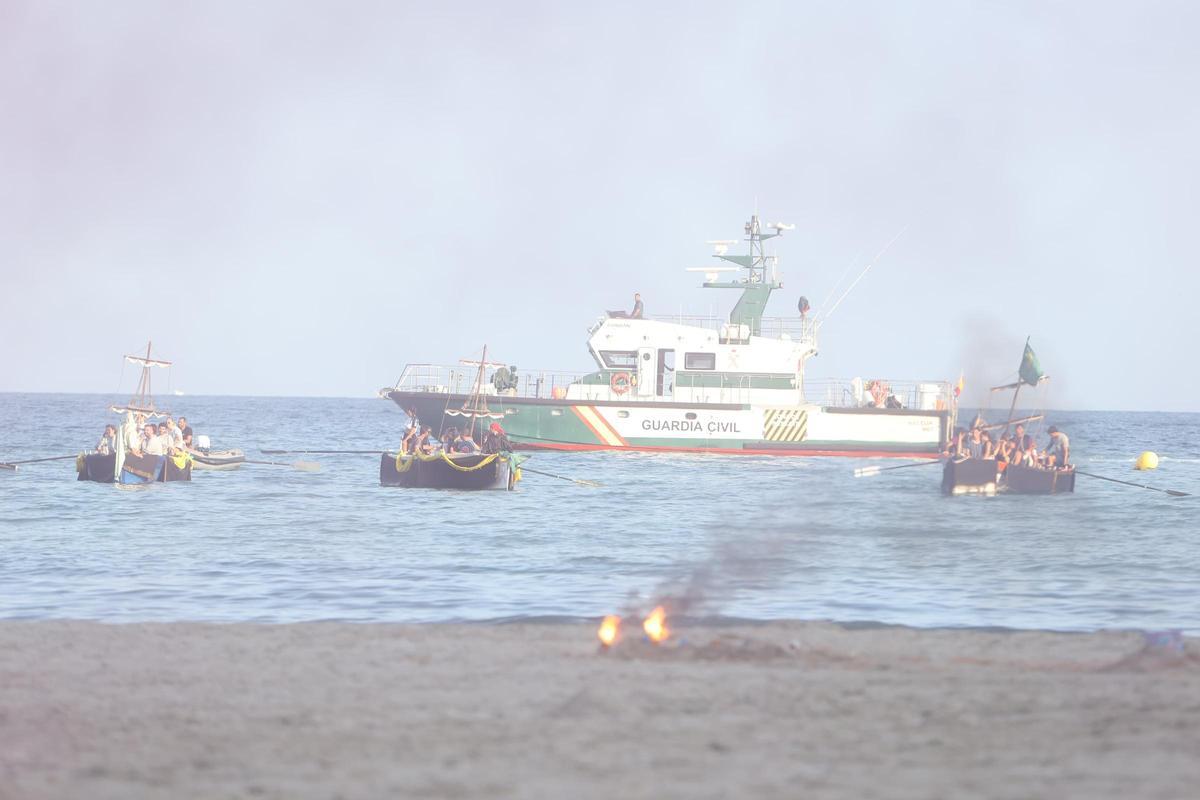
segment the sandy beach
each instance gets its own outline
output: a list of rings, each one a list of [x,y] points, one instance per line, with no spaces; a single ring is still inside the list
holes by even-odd
[[[1195,644],[1149,648],[1139,633],[1068,634],[847,628],[818,622],[684,628],[663,648],[633,637],[602,653],[588,624],[426,625],[101,624],[86,622],[0,622],[0,798],[749,797],[1189,797],[1200,792],[1200,669]]]

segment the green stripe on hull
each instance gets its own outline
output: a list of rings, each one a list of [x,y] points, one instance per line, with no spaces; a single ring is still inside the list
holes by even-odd
[[[935,441],[820,440],[805,438],[799,441],[767,440],[742,436],[628,436],[622,439],[617,428],[620,424],[619,414],[630,410],[636,414],[645,409],[635,406],[597,406],[567,401],[533,403],[502,397],[488,397],[490,410],[504,415],[500,422],[513,441],[526,446],[599,448],[659,448],[663,449],[784,452],[817,451],[844,453],[906,453],[935,454],[941,449],[940,443]],[[414,407],[423,423],[432,425],[436,432],[445,426],[462,426],[463,417],[444,415],[445,409],[453,409],[462,404],[462,398],[420,393],[392,397],[401,408]],[[699,404],[692,406],[680,404],[672,407],[659,407],[654,410],[681,420],[693,410],[703,419],[705,414],[745,414],[737,409],[716,410]]]

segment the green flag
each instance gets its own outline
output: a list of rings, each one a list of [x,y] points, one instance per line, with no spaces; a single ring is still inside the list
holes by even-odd
[[[1037,386],[1044,374],[1041,369],[1037,357],[1027,341],[1024,350],[1021,364],[1019,370],[1019,376],[1021,381],[1032,386]]]

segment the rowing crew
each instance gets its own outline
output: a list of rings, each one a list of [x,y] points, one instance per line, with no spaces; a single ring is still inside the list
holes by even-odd
[[[145,415],[139,414],[135,417],[129,412],[122,427],[122,434],[126,450],[138,456],[144,455],[172,455],[182,452],[193,452],[192,445],[193,432],[185,417],[179,416],[177,421],[169,417],[161,424],[145,423]],[[115,426],[107,424],[103,433],[95,448],[96,453],[106,455],[116,453],[117,433]]]
[[[993,459],[1002,464],[1018,464],[1024,466],[1057,469],[1067,468],[1070,464],[1070,445],[1068,436],[1052,425],[1048,430],[1049,440],[1043,452],[1037,449],[1033,436],[1026,433],[1024,425],[1019,423],[1015,427],[1014,433],[993,438],[983,426],[973,427],[969,433],[959,427],[945,455],[955,458]]]
[[[427,456],[439,451],[451,454],[490,454],[511,451],[511,445],[499,423],[493,423],[485,434],[482,448],[474,439],[469,429],[461,430],[451,427],[442,432],[440,440],[433,437],[430,425],[410,425],[400,445],[401,454],[419,453]]]

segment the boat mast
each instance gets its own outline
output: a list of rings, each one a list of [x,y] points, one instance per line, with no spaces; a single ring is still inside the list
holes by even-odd
[[[1001,435],[1002,437],[1008,434],[1009,428],[1013,422],[1013,417],[1022,382],[1019,380],[1014,389],[1014,394],[1007,420]]]
[[[141,375],[135,395],[131,399],[130,404],[139,406],[153,408],[153,397],[151,387],[151,374],[149,364],[152,346],[152,341],[148,341],[146,353],[142,367]]]
[[[113,407],[110,409],[117,412],[132,411],[152,415],[156,414],[152,391],[151,368],[156,367],[170,367],[172,362],[151,358],[152,346],[152,340],[148,342],[145,356],[137,355],[124,355],[128,362],[141,365],[141,375],[135,393],[125,407]]]
[[[709,280],[702,285],[706,288],[733,288],[742,290],[742,294],[730,315],[730,324],[748,326],[751,335],[761,335],[761,320],[771,292],[782,287],[776,275],[777,256],[765,254],[763,241],[780,235],[793,227],[779,223],[772,224],[774,233],[762,233],[759,216],[755,213],[744,225],[745,238],[749,245],[749,255],[728,255],[723,251],[726,243],[718,242],[718,251],[713,257],[738,265],[748,271],[744,279],[727,281]]]
[[[484,345],[481,359],[478,366],[476,378],[471,394],[464,403],[462,410],[464,415],[469,415],[470,420],[469,427],[469,435],[474,438],[476,421],[480,415],[490,416],[490,410],[487,405],[482,389],[487,361],[487,345]]]

